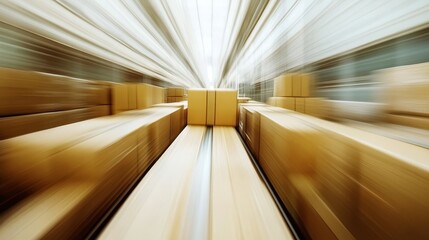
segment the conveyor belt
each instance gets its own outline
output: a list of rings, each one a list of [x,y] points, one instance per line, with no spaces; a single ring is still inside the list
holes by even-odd
[[[294,239],[294,238],[264,183],[259,177],[252,164],[234,128],[230,127],[215,127],[213,129],[200,126],[188,126],[165,152],[134,190],[101,234],[99,239]]]

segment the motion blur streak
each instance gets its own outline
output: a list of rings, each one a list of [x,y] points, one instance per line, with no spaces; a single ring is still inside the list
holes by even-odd
[[[6,1],[0,3],[0,21],[53,40],[135,71],[175,84],[190,87],[215,87],[236,86],[244,81],[254,83],[274,77],[284,71],[298,67],[370,44],[429,22],[429,3],[425,1],[410,1],[402,0],[360,1],[356,0],[348,1],[333,0],[325,1],[261,1],[257,0],[231,1],[226,0],[190,1],[100,1],[70,1],[66,0],[48,1]]]
[[[294,239],[428,239],[429,232],[429,0],[90,0],[0,0],[0,239],[73,239],[98,238],[121,239]]]

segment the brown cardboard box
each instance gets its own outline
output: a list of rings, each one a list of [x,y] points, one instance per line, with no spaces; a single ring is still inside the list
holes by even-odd
[[[180,97],[185,95],[185,89],[183,88],[176,88],[175,90],[175,94],[176,98],[178,95]]]
[[[151,86],[153,93],[153,100],[151,105],[161,103],[165,102],[164,101],[165,95],[164,97],[165,91],[165,89],[161,87],[153,86]]]
[[[242,108],[245,106],[269,106],[266,104],[261,102],[253,101],[249,101],[245,103],[238,103],[237,112],[237,126],[239,127],[239,131],[241,135],[240,128],[241,128],[245,125],[241,124],[244,122],[245,122],[245,112]],[[239,122],[243,122],[241,123]]]
[[[0,68],[0,116],[9,116],[67,110],[88,107],[97,104],[97,90],[94,86],[93,82],[84,80],[56,75],[10,69],[4,68]]]
[[[317,124],[319,128],[337,133],[341,138],[325,146],[331,146],[331,149],[326,149],[325,153],[329,153],[330,157],[321,159],[332,166],[324,165],[322,169],[316,171],[324,175],[326,190],[318,189],[324,193],[324,199],[328,200],[326,192],[334,193],[332,204],[336,206],[333,210],[338,217],[345,216],[337,211],[342,208],[344,212],[351,211],[349,207],[341,206],[349,199],[358,199],[358,204],[351,204],[359,207],[354,213],[353,219],[357,219],[362,223],[354,230],[358,239],[372,239],[375,235],[377,239],[402,238],[423,239],[426,231],[425,219],[429,213],[429,187],[429,175],[427,169],[427,159],[429,159],[429,150],[399,141],[327,121],[301,115],[297,117],[311,123]],[[355,197],[356,180],[359,184],[358,197]],[[336,138],[332,136],[326,136],[326,141],[332,141]],[[349,179],[354,175],[358,177],[353,180],[347,180],[347,175]],[[371,237],[358,235],[369,233]],[[353,149],[358,150],[357,155]],[[341,219],[343,223],[348,222]],[[348,213],[353,215],[353,211]]]
[[[100,105],[96,106],[90,107],[90,110],[93,111],[94,111],[94,117],[99,117],[106,116],[110,115],[110,110],[111,112],[110,105]]]
[[[429,173],[427,169],[427,159],[429,159],[429,150],[409,144],[375,135],[362,133],[360,141],[368,143],[362,146],[360,156],[361,160],[360,171],[360,182],[362,186],[360,193],[359,209],[360,217],[368,221],[379,235],[389,238],[395,238],[402,239],[406,238],[415,239],[424,239],[427,233],[427,217],[429,214]]]
[[[97,105],[111,105],[111,87],[112,83],[103,81],[93,81],[93,87],[94,85],[97,89],[97,94],[96,92],[97,98],[96,106]]]
[[[207,105],[207,90],[205,89],[189,89],[188,92],[188,124],[191,125],[206,125]]]
[[[175,88],[167,88],[167,97],[175,97],[176,96],[175,92]]]
[[[64,165],[58,169],[54,167],[51,160],[57,154],[75,145],[100,134],[113,127],[123,122],[122,117],[119,115],[106,117],[97,118],[36,132],[0,141],[0,149],[5,150],[0,152],[2,161],[0,161],[0,174],[5,180],[0,187],[1,192],[7,197],[1,200],[9,200],[20,194],[27,194],[39,190],[43,187],[50,186],[65,176],[60,174],[66,173],[67,169],[63,169]],[[79,110],[64,111],[73,116],[80,115]],[[60,119],[67,119],[66,115]]]
[[[137,109],[137,84],[129,83],[127,83],[128,89],[128,109],[130,110]]]
[[[187,103],[185,102],[176,102],[174,103],[163,103],[154,105],[153,107],[163,107],[172,108],[176,108],[180,109],[180,131],[186,126],[187,122],[186,115],[187,117]]]
[[[113,84],[112,87],[112,106],[113,114],[128,110],[129,103],[128,90],[128,86],[125,84]]]
[[[92,107],[90,108],[78,109],[63,111],[24,115],[8,117],[4,117],[0,118],[0,139],[5,139],[14,137],[59,126],[69,124],[75,122],[84,120],[95,117],[101,116],[103,115],[97,114],[98,110],[103,111],[103,113],[108,110],[110,114],[110,105],[106,105],[105,111],[100,109],[96,110],[96,108]],[[95,114],[90,114],[93,112]],[[93,108],[94,110],[90,110]]]
[[[391,123],[395,124],[408,126],[418,128],[429,130],[429,118],[427,117],[422,117],[412,116],[393,114],[387,114],[386,120]]]
[[[174,87],[170,88],[167,88],[167,96],[170,97],[181,97],[185,95],[185,89],[181,87]]]
[[[293,97],[278,97],[274,100],[276,101],[276,105],[274,105],[282,108],[285,108],[291,110],[295,110],[295,98]]]
[[[299,218],[306,231],[312,239],[356,239],[352,234],[333,213],[325,203],[318,193],[313,184],[309,179],[304,176],[294,176],[292,179],[292,184],[298,193],[297,207]]]
[[[180,133],[182,130],[182,124],[183,118],[182,120],[183,111],[183,107],[179,107],[181,108],[177,108],[177,110],[171,113],[170,118],[170,143],[173,142]]]
[[[207,90],[207,118],[206,123],[208,126],[212,126],[215,125],[215,112],[216,98],[216,94],[215,90]]]
[[[293,88],[292,95],[295,96],[301,96],[301,74],[293,74],[292,81],[292,90]]]
[[[259,159],[259,142],[260,135],[259,137],[260,131],[260,115],[258,111],[257,113],[258,107],[254,107],[248,106],[250,107],[244,107],[245,113],[245,118],[244,135],[244,139],[246,143],[249,147],[251,151],[256,159]]]
[[[320,150],[318,156],[316,166],[316,173],[314,177],[316,183],[316,188],[320,194],[325,203],[342,223],[345,226],[351,230],[356,223],[356,216],[358,201],[358,196],[359,188],[358,184],[359,178],[359,151],[357,143],[350,138],[341,134],[348,134],[344,131],[335,132],[335,128],[325,128],[319,143]]]
[[[58,180],[62,177],[69,177],[75,179],[99,179],[107,173],[119,163],[130,152],[137,148],[137,131],[141,126],[131,121],[110,129],[98,135],[96,135],[69,148],[52,156],[51,163],[52,169],[63,169],[60,173],[55,171],[51,174],[57,175]],[[128,165],[130,169],[134,169],[133,175],[137,177],[137,159],[128,159]]]
[[[297,175],[314,176],[315,163],[318,155],[318,148],[317,148],[321,133],[306,123],[296,118],[274,110],[270,112],[266,111],[259,111],[260,115],[260,136],[259,163],[281,199],[288,209],[296,205],[296,199],[290,196],[294,192],[294,188],[291,182],[291,177]]]
[[[186,101],[186,97],[175,97],[175,102],[177,102]]]
[[[266,103],[269,105],[274,106],[278,105],[277,104],[276,101],[276,97],[271,97],[269,98],[268,99]]]
[[[176,102],[176,97],[167,97],[167,103],[171,103]]]
[[[152,99],[152,95],[153,95],[151,86],[147,84],[138,84],[137,87],[137,108],[140,109],[144,109],[149,107],[152,106],[153,101]]]
[[[158,113],[142,127],[138,133],[138,150],[139,154],[138,165],[138,172],[143,173],[152,162],[165,150],[172,141],[174,136],[177,132],[176,133],[174,129],[171,133],[171,126],[172,120],[170,116],[173,112],[179,110],[176,108],[162,108],[163,112]]]
[[[71,224],[72,223],[62,219],[69,217],[71,212],[81,211],[84,209],[78,209],[79,203],[83,201],[89,194],[94,187],[94,183],[82,181],[78,182],[69,182],[65,181],[59,183],[54,186],[37,193],[18,203],[2,215],[2,223],[0,227],[1,236],[5,239],[40,239],[47,236],[45,234],[54,228]],[[50,216],[48,217],[40,217],[35,220],[35,216]],[[81,221],[84,219],[73,219],[76,221]],[[26,227],[22,227],[22,223],[26,223]],[[68,231],[63,228],[62,231]]]
[[[237,103],[237,90],[227,89],[216,89],[216,93],[215,116],[215,126],[236,126]]]
[[[301,96],[306,97],[312,96],[313,92],[314,84],[314,79],[313,75],[309,74],[302,74],[301,77]]]
[[[301,98],[297,97],[296,99],[295,97],[295,111],[303,113],[305,113],[305,98]]]
[[[278,97],[293,96],[292,88],[293,84],[293,74],[284,74],[274,79],[274,89],[273,96]]]
[[[407,115],[424,116],[429,117],[429,94],[427,94],[429,90],[429,84],[428,80],[429,76],[429,63],[423,63],[419,64],[409,65],[385,69],[376,72],[374,76],[377,80],[384,83],[384,87],[383,91],[384,95],[384,100],[387,105],[387,112],[389,113]]]
[[[329,106],[329,102],[325,101],[327,100],[323,98],[305,98],[305,113],[316,117],[323,118],[327,118],[329,109],[328,104]]]

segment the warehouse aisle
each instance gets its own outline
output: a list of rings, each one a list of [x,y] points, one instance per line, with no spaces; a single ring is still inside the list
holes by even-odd
[[[234,128],[230,127],[219,127],[209,128],[202,126],[187,126],[151,169],[131,194],[101,234],[99,239],[254,239],[294,239],[267,189],[255,170]]]

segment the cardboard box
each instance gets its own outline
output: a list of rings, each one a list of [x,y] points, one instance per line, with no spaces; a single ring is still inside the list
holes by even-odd
[[[72,110],[53,112],[42,113],[36,114],[32,114],[0,118],[0,140],[14,137],[34,132],[56,127],[64,125],[83,120],[81,116],[82,109],[78,109],[76,110]],[[106,105],[109,107],[109,113],[110,111],[110,105]],[[87,119],[91,117],[85,118]],[[83,109],[86,110],[90,109]]]
[[[151,86],[153,93],[153,98],[152,103],[151,105],[155,104],[162,103],[164,102],[165,94],[165,89],[161,87],[153,86]]]
[[[152,95],[153,95],[151,86],[147,84],[138,84],[137,87],[137,108],[140,109],[144,109],[149,107],[153,105]]]
[[[317,148],[321,133],[306,123],[296,118],[283,113],[272,110],[271,112],[267,111],[259,111],[260,115],[260,136],[259,163],[281,199],[285,206],[289,208],[296,205],[296,199],[290,195],[295,191],[290,178],[296,175],[313,176],[314,174],[315,164],[318,154]]]
[[[180,111],[180,131],[186,126],[187,122],[186,115],[187,117],[187,103],[185,102],[177,102],[175,103],[163,103],[154,105],[153,107],[161,107],[174,108],[178,108]]]
[[[301,75],[299,74],[293,74],[292,79],[292,95],[295,96],[301,96]]]
[[[93,111],[94,111],[94,118],[97,117],[107,116],[110,115],[110,111],[111,111],[110,105],[97,105],[99,106],[90,107],[90,110]]]
[[[295,111],[303,113],[305,113],[305,98],[301,98],[297,97],[296,99],[295,97]]]
[[[293,82],[293,74],[284,74],[274,79],[274,89],[273,96],[278,97],[293,96],[293,88],[292,90]]]
[[[427,159],[429,159],[429,150],[399,141],[363,132],[360,141],[367,143],[361,147],[360,157],[361,161],[360,170],[360,183],[362,186],[360,194],[359,209],[360,217],[369,221],[376,231],[383,235],[401,239],[407,238],[416,239],[424,239],[427,232],[427,217],[429,214],[429,174],[427,170]]]
[[[53,164],[52,159],[58,154],[76,145],[101,134],[107,130],[112,128],[123,122],[121,116],[117,116],[98,118],[57,127],[20,136],[0,141],[0,149],[4,149],[1,163],[0,174],[5,179],[0,186],[3,196],[8,196],[4,200],[14,199],[21,194],[25,194],[32,193],[46,187],[54,184],[63,179],[67,174],[68,169],[61,165],[57,169]],[[78,110],[64,111],[71,116],[80,115]],[[62,119],[67,119],[67,114],[59,118]],[[57,159],[61,164],[61,158]]]
[[[260,122],[260,115],[258,111],[257,113],[258,107],[252,107],[248,106],[250,107],[244,107],[245,113],[244,139],[245,141],[255,158],[255,159],[259,159],[259,154]]]
[[[325,203],[342,223],[346,227],[351,229],[356,223],[356,215],[358,203],[359,181],[359,170],[360,160],[358,144],[347,136],[341,135],[347,133],[343,131],[336,132],[335,128],[326,129],[325,127],[324,132],[320,139],[319,146],[320,151],[318,155],[314,179],[316,188]]]
[[[269,105],[274,106],[278,105],[277,104],[276,101],[276,97],[271,97],[269,98],[268,99],[266,103]]]
[[[294,97],[278,97],[276,98],[275,99],[276,103],[275,107],[276,106],[287,109],[291,110],[295,110],[295,101],[296,101]]]
[[[172,120],[170,115],[175,111],[177,111],[177,108],[164,108],[167,112],[157,114],[157,116],[153,117],[149,122],[142,127],[138,133],[138,151],[139,155],[138,164],[138,172],[142,173],[147,170],[148,166],[153,163],[154,160],[159,157],[162,152],[167,148],[172,141],[174,136],[177,132],[173,130],[173,134],[171,131],[171,126]]]
[[[387,122],[395,124],[408,126],[411,127],[424,129],[429,130],[429,118],[427,117],[422,117],[412,116],[393,114],[387,114],[386,118]]]
[[[128,87],[128,109],[130,110],[137,109],[137,84],[128,83],[127,85]]]
[[[188,124],[191,125],[206,125],[207,107],[207,90],[205,89],[189,89],[188,92]]]
[[[181,87],[170,87],[172,88],[167,88],[167,97],[183,97],[185,94],[185,89]]]
[[[3,68],[0,68],[0,116],[9,116],[29,114],[48,112],[59,111],[88,107],[97,104],[97,90],[92,81],[84,80],[57,75]]]
[[[167,88],[167,97],[175,97],[176,96],[175,92],[175,88]]]
[[[216,98],[216,94],[215,90],[207,90],[207,118],[206,123],[208,126],[212,126],[215,125],[215,112]]]
[[[312,239],[355,239],[354,235],[342,223],[333,213],[325,203],[316,190],[313,183],[309,179],[304,176],[294,176],[292,179],[292,184],[298,193],[297,206],[297,208],[299,219],[306,231]]]
[[[176,98],[177,96],[181,97],[185,95],[185,89],[183,88],[176,88],[175,92]]]
[[[215,116],[215,126],[236,126],[237,103],[237,90],[227,89],[216,89],[216,93]]]
[[[188,99],[185,97],[175,97],[175,102],[180,102],[185,101]]]
[[[377,80],[384,83],[384,88],[382,92],[384,93],[384,100],[387,105],[387,112],[395,114],[421,116],[429,117],[429,94],[427,94],[429,90],[429,84],[428,80],[429,76],[429,63],[422,63],[420,64],[408,65],[385,69],[376,72],[374,76]]]
[[[128,86],[125,84],[113,84],[112,87],[112,108],[113,114],[116,114],[123,111],[127,111],[129,107],[129,105]]]
[[[174,141],[178,135],[179,135],[183,128],[182,129],[183,123],[182,125],[183,117],[183,107],[179,108],[177,108],[177,111],[172,112],[170,116],[170,143]]]
[[[314,83],[314,78],[312,74],[302,74],[301,77],[301,96],[305,97],[309,97],[313,95]]]
[[[95,84],[97,87],[98,88],[97,93],[97,105],[111,105],[111,83],[108,82],[96,81]]]
[[[329,102],[324,98],[305,98],[305,113],[311,115],[315,117],[323,118],[327,118],[329,113]]]

